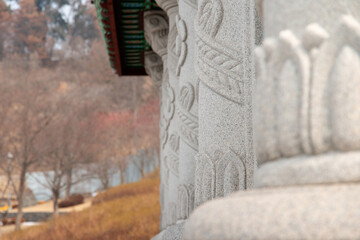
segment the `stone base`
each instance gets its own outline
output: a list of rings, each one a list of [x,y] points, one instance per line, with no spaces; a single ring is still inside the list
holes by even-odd
[[[157,235],[150,240],[180,240],[182,239],[183,229],[184,231],[185,220],[183,221],[178,221],[177,224],[173,225],[168,227]]]
[[[294,240],[307,239],[317,240],[342,239],[360,239],[360,183],[352,183],[354,184],[322,185],[290,187],[266,189],[258,189],[234,194],[229,197],[208,202],[196,209],[185,225],[183,240],[196,240],[239,239],[243,240],[250,239],[290,239]]]
[[[258,170],[255,176],[255,188],[282,187],[288,186],[305,185],[324,184],[349,183],[360,182],[360,151],[354,151],[352,152],[334,152],[312,156],[299,156],[292,158],[283,159],[263,164]]]

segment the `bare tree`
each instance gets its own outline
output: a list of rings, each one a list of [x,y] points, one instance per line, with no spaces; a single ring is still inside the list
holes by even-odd
[[[96,131],[92,131],[96,127],[96,123],[93,119],[98,111],[99,107],[97,99],[98,95],[89,89],[92,100],[84,100],[88,94],[79,94],[79,87],[74,87],[71,89],[64,87],[64,84],[60,84],[58,93],[53,95],[53,100],[56,106],[56,111],[54,119],[41,138],[42,144],[46,150],[42,156],[41,161],[40,168],[44,170],[42,174],[45,180],[42,184],[44,187],[50,189],[52,193],[54,215],[58,215],[58,203],[61,191],[65,188],[66,197],[69,197],[72,185],[76,184],[89,178],[88,174],[77,175],[77,177],[73,179],[73,171],[81,167],[94,161],[95,157],[94,147],[97,140]]]
[[[52,104],[48,96],[54,90],[50,81],[46,82],[44,78],[45,73],[32,61],[23,61],[17,58],[4,63],[3,68],[6,68],[6,79],[16,79],[16,81],[12,81],[9,91],[9,107],[3,129],[4,143],[2,147],[13,154],[14,170],[19,176],[19,182],[16,188],[16,192],[18,204],[18,212],[16,222],[16,229],[20,229],[20,225],[22,217],[24,190],[25,190],[26,173],[39,162],[42,153],[44,149],[39,143],[40,136],[49,125],[53,119],[53,109]],[[17,71],[21,67],[24,71]]]

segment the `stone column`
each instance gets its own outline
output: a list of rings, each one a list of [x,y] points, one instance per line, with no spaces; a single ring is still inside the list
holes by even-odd
[[[200,0],[198,4],[198,12],[195,22],[197,36],[196,43],[197,47],[196,70],[200,80],[199,89],[199,152],[197,156],[195,178],[195,205],[197,206],[206,201],[219,197],[225,196],[237,190],[244,190],[252,187],[255,162],[253,143],[252,100],[252,87],[254,79],[253,50],[255,41],[254,10],[254,4],[252,0]]]
[[[165,12],[161,11],[146,11],[144,14],[144,24],[145,38],[150,44],[153,50],[145,53],[145,67],[146,71],[159,88],[161,101],[160,114],[160,140],[161,144],[160,149],[160,176],[161,180],[160,187],[160,195],[161,213],[162,211],[160,226],[161,229],[165,228],[167,219],[164,215],[166,211],[167,203],[167,191],[169,184],[168,171],[163,160],[165,155],[164,148],[168,137],[167,132],[169,126],[169,122],[174,113],[173,101],[173,95],[168,94],[168,88],[169,76],[167,66],[167,50],[169,27],[168,18]]]
[[[256,124],[259,155],[261,164],[255,175],[254,185],[255,189],[251,191],[239,192],[229,197],[207,203],[195,210],[185,228],[184,239],[291,239],[295,240],[310,239],[360,239],[359,207],[360,193],[360,130],[357,124],[360,120],[359,108],[360,104],[360,22],[353,16],[343,16],[336,19],[322,19],[328,15],[318,15],[319,22],[337,22],[332,29],[316,23],[311,24],[302,29],[297,28],[296,21],[292,22],[294,26],[279,33],[278,37],[265,40],[263,46],[256,49],[258,69],[255,97],[257,117],[261,117]],[[344,2],[357,4],[357,1],[329,1],[327,6],[330,13],[338,12]],[[316,7],[321,0],[309,2],[305,0],[301,3],[314,4],[314,8],[305,9],[303,13],[313,17],[320,13]],[[290,8],[298,1],[285,0],[281,2]],[[278,13],[287,7],[278,7],[273,10]],[[359,13],[360,7],[352,11]],[[297,14],[285,13],[290,17]],[[299,20],[304,20],[303,14]],[[275,0],[267,3],[279,2]]]
[[[178,58],[175,52],[175,46],[177,33],[176,22],[176,16],[178,12],[178,5],[176,0],[157,0],[158,5],[167,13],[169,20],[169,30],[167,48],[168,52],[167,61],[167,66],[165,70],[167,73],[168,77],[166,81],[164,80],[162,88],[163,96],[166,96],[166,101],[163,101],[162,110],[165,114],[162,120],[162,157],[162,170],[164,174],[161,182],[168,183],[164,185],[164,206],[162,214],[162,228],[175,224],[177,220],[177,204],[179,173],[179,143],[178,124],[177,109],[176,105],[178,93],[178,77],[176,73],[176,69]]]
[[[194,65],[195,59],[195,40],[194,17],[197,11],[197,0],[179,0],[179,14],[176,20],[178,34],[176,42],[176,52],[179,57],[176,71],[179,76],[179,97],[177,101],[179,121],[180,143],[179,153],[180,157],[179,165],[180,183],[178,190],[178,219],[186,219],[194,208],[195,163],[195,156],[198,151],[198,85],[199,81],[195,73],[195,69]]]
[[[256,172],[254,179],[255,190],[239,192],[229,197],[207,203],[195,210],[185,228],[184,239],[309,239],[360,239],[360,224],[357,220],[360,215],[358,204],[360,199],[360,129],[357,124],[360,120],[359,108],[360,104],[360,24],[359,19],[360,1],[338,0],[270,0],[264,1],[265,35],[264,45],[256,49],[258,69],[255,96],[256,110],[255,127],[260,166]],[[201,122],[201,88],[200,90],[200,124]],[[200,138],[200,152],[202,142]]]

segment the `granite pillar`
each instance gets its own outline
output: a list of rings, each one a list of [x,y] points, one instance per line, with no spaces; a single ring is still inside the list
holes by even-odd
[[[200,0],[198,4],[198,12],[195,22],[195,27],[197,35],[196,44],[196,71],[200,80],[199,87],[199,153],[196,158],[195,185],[195,207],[214,198],[222,197],[239,190],[245,190],[252,187],[255,164],[253,141],[252,94],[254,78],[253,48],[255,44],[254,3],[250,0]]]
[[[153,49],[145,53],[145,68],[147,72],[159,89],[159,93],[161,101],[160,106],[160,144],[161,142],[160,151],[160,176],[161,180],[160,187],[160,195],[161,213],[160,229],[164,229],[167,221],[165,214],[167,206],[167,198],[169,183],[168,174],[169,176],[168,170],[163,160],[165,155],[164,151],[168,136],[167,135],[167,131],[169,126],[169,122],[174,113],[174,108],[172,106],[174,100],[172,95],[168,93],[168,87],[169,77],[167,63],[168,54],[167,50],[169,27],[168,18],[165,12],[152,10],[144,12],[144,25],[145,37]]]
[[[254,189],[244,192],[239,192],[225,198],[208,202],[196,209],[185,225],[184,239],[209,239],[310,239],[314,240],[347,239],[360,239],[360,231],[358,203],[360,198],[360,129],[357,124],[360,120],[360,70],[360,26],[359,17],[360,5],[358,1],[306,0],[263,0],[265,35],[264,44],[256,49],[256,89],[254,93],[255,136],[260,165],[254,176]]]
[[[179,97],[177,100],[179,123],[180,142],[179,153],[180,160],[179,163],[179,170],[178,205],[178,219],[187,219],[194,208],[195,163],[195,156],[198,151],[198,85],[199,81],[195,73],[194,63],[195,59],[195,40],[194,17],[197,11],[197,2],[194,0],[179,0],[179,14],[176,20],[176,24],[178,33],[176,44],[176,52],[179,58],[176,71],[179,76]]]
[[[167,100],[162,103],[162,111],[166,114],[162,120],[161,127],[163,130],[161,138],[162,138],[162,168],[163,176],[161,182],[167,183],[163,185],[164,196],[162,218],[162,229],[176,223],[177,219],[177,210],[179,178],[179,141],[180,143],[178,127],[177,99],[179,92],[179,88],[178,77],[176,73],[178,58],[175,51],[177,33],[176,22],[176,17],[178,13],[178,5],[176,0],[157,0],[158,5],[166,12],[169,20],[169,31],[167,45],[167,64],[166,71],[168,78],[163,83],[162,91]]]

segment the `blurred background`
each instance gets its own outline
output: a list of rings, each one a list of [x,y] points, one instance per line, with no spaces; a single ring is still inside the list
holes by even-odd
[[[80,0],[0,0],[0,211],[4,218],[14,211],[21,211],[25,208],[49,201],[53,202],[49,210],[57,216],[59,201],[80,193],[84,198],[95,196],[98,192],[124,183],[135,182],[159,166],[159,101],[157,91],[150,78],[144,77],[118,77],[111,69],[97,20],[94,6],[88,1]]]

